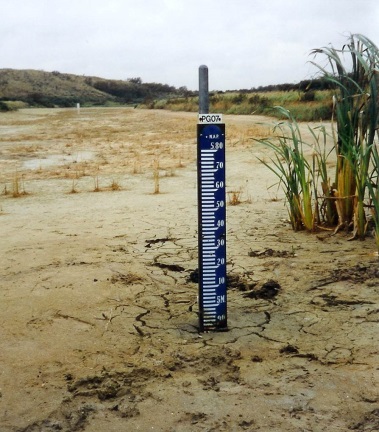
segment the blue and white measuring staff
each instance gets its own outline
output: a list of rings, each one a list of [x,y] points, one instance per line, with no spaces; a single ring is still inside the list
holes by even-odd
[[[200,331],[227,330],[227,295],[226,272],[226,221],[225,176],[225,125],[222,121],[222,114],[199,114],[198,133],[197,139],[198,147],[198,198],[199,244],[199,313]]]

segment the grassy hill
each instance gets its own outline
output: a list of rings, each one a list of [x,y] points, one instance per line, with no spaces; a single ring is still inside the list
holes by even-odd
[[[259,91],[221,92],[210,94],[210,112],[217,113],[250,115],[253,114],[267,115],[282,118],[282,114],[276,107],[280,106],[290,110],[293,116],[299,121],[316,121],[330,119],[332,114],[332,90],[303,91],[290,89],[292,90],[277,90]],[[198,112],[198,97],[193,96],[191,97],[178,97],[174,98],[157,100],[149,104],[147,108],[164,109],[175,111],[187,111]]]
[[[177,89],[171,86],[157,83],[143,83],[140,78],[133,78],[125,80],[112,80],[96,77],[89,77],[57,72],[48,72],[36,70],[26,70],[0,69],[0,111],[12,110],[24,106],[61,107],[73,107],[79,102],[82,106],[128,104],[149,108],[197,112],[198,108],[198,98],[197,92],[190,92],[184,87]],[[211,92],[210,97],[210,111],[231,114],[257,114],[276,115],[275,106],[283,106],[291,111],[297,120],[309,121],[331,118],[331,90],[321,78],[310,81],[302,81],[296,84],[281,84],[247,90],[238,90],[223,92]]]
[[[181,94],[173,87],[155,83],[143,83],[139,78],[129,79],[125,81],[119,80],[109,80],[97,77],[89,77],[57,72],[49,72],[33,70],[0,69],[0,101],[4,107],[6,101],[21,101],[33,106],[45,106],[49,107],[60,106],[72,106],[78,103],[85,105],[103,105],[115,103],[132,104]]]

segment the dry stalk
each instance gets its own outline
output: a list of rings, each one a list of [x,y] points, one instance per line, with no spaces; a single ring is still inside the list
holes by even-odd
[[[139,158],[135,158],[137,159],[134,159],[133,164],[133,174],[140,174],[141,172],[141,164]]]
[[[77,182],[74,178],[72,181],[72,185],[71,189],[69,193],[72,194],[78,193],[77,186]]]
[[[159,160],[157,157],[154,161],[154,168],[153,172],[154,182],[154,194],[158,194],[160,193],[159,176]]]
[[[97,174],[94,178],[94,190],[92,191],[97,192],[101,191],[99,184],[99,178]]]

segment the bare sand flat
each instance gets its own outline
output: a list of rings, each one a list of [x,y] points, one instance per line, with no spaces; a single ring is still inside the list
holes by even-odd
[[[270,151],[250,139],[266,136],[273,119],[250,116],[225,116],[227,136],[227,192],[237,192],[241,203],[227,206],[228,290],[228,332],[198,334],[197,286],[192,277],[197,264],[196,114],[119,108],[84,109],[30,109],[0,115],[0,375],[0,432],[105,431],[339,431],[379,431],[379,271],[374,238],[350,242],[345,231],[333,236],[324,230],[313,234],[292,231],[281,191],[271,186],[277,179],[256,158],[270,158]],[[281,287],[274,292],[267,289],[273,280]]]

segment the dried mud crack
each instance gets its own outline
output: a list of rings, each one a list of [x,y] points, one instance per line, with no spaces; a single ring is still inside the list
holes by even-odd
[[[198,286],[196,155],[194,140],[196,114],[119,108],[83,108],[79,117],[74,109],[22,110],[0,117],[0,126],[4,128],[0,151],[7,156],[0,164],[3,185],[10,189],[16,168],[30,193],[17,199],[1,196],[1,217],[0,322],[0,432],[77,432],[157,430],[164,432],[213,431],[371,431],[378,429],[379,389],[378,365],[379,279],[375,240],[369,237],[363,242],[346,242],[347,233],[324,236],[291,231],[282,191],[266,190],[276,179],[257,159],[270,159],[270,152],[249,139],[268,118],[228,116],[228,187],[236,191],[242,186],[253,199],[228,208],[227,231],[228,332],[199,333]],[[72,153],[88,150],[94,156],[92,161],[31,170],[24,167],[25,160]],[[152,162],[159,156],[161,193],[153,194]],[[121,185],[119,191],[111,191],[109,185],[113,179]],[[94,179],[98,182],[100,193],[94,193]],[[309,134],[308,126],[300,124],[301,131]],[[68,194],[74,182],[78,193]],[[26,125],[31,134],[21,132]],[[42,138],[36,149],[35,138]]]
[[[355,283],[362,283],[367,281],[372,282],[372,286],[379,286],[379,265],[377,260],[376,260],[366,264],[359,264],[348,267],[344,267],[332,270],[329,275],[325,278],[314,282],[311,287],[310,290],[321,288],[323,287],[339,281],[351,281]]]

